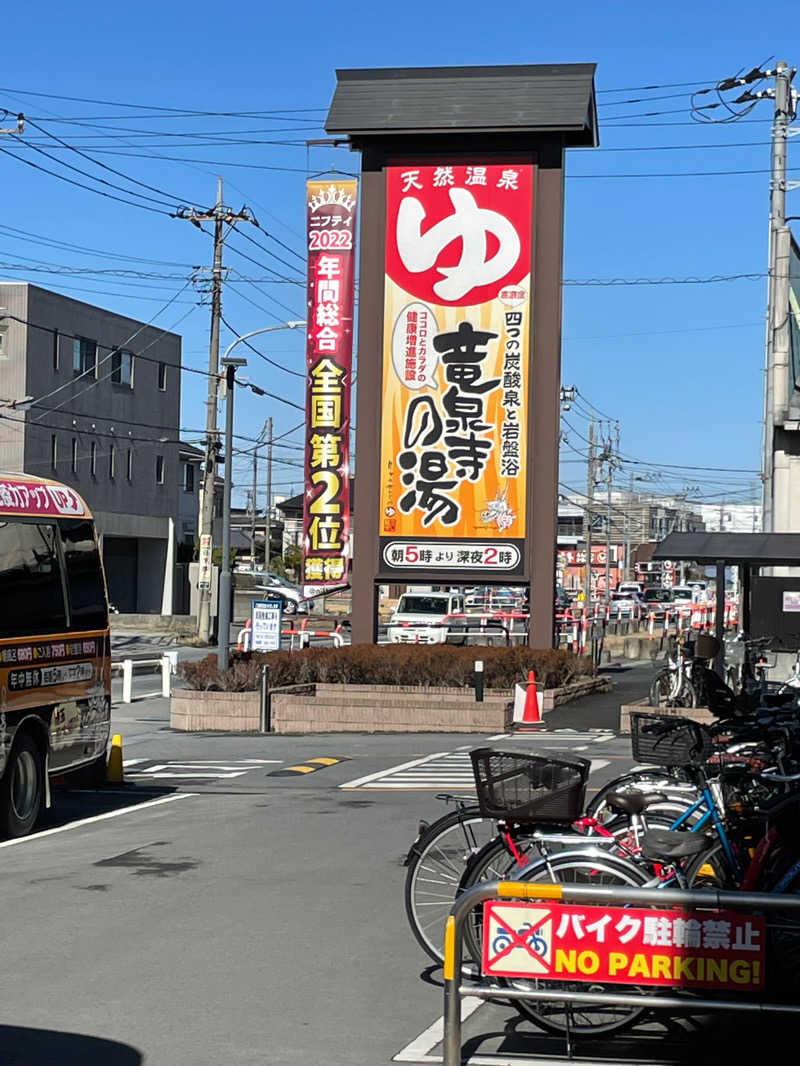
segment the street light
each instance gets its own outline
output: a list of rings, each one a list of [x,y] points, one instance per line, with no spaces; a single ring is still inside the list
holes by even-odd
[[[224,468],[223,503],[222,564],[219,589],[219,616],[218,663],[220,671],[227,670],[229,663],[230,626],[231,622],[231,587],[230,538],[233,432],[234,387],[236,370],[247,365],[247,359],[228,356],[229,347],[221,361],[226,377],[225,461]]]
[[[238,344],[246,341],[251,337],[275,330],[300,328],[306,325],[304,321],[294,320],[287,322],[257,329],[237,337],[226,349],[220,361],[226,376],[226,410],[223,503],[222,564],[219,587],[218,628],[218,666],[221,671],[228,669],[231,615],[231,594],[232,584],[230,554],[230,538],[233,432],[233,398],[236,370],[247,365],[247,360],[230,356],[232,349]]]

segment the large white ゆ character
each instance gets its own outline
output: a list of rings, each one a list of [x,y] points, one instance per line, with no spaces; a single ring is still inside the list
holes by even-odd
[[[453,188],[448,191],[454,212],[436,223],[423,235],[421,228],[426,215],[425,208],[415,196],[404,197],[398,211],[396,231],[398,252],[405,267],[410,273],[419,273],[434,266],[440,254],[453,241],[461,237],[462,247],[459,263],[452,267],[436,267],[444,279],[434,284],[433,290],[442,300],[451,301],[460,299],[475,288],[491,284],[505,277],[515,264],[520,252],[520,239],[512,223],[504,216],[493,210],[479,207],[469,190]],[[487,260],[487,233],[491,233],[497,238],[498,248],[493,256]]]

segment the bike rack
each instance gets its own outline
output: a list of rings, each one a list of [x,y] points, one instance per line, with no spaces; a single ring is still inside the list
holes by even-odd
[[[470,912],[478,905],[488,900],[524,900],[550,904],[577,903],[655,907],[655,905],[713,910],[800,911],[800,896],[746,892],[552,884],[505,881],[478,885],[464,893],[454,904],[446,923],[443,966],[444,999],[443,1066],[462,1066],[461,999],[468,996],[484,999],[519,1000],[525,999],[578,1004],[601,1004],[696,1012],[731,1010],[743,1013],[761,1013],[800,1014],[800,1005],[758,1002],[742,999],[702,998],[674,993],[643,996],[622,993],[533,990],[520,990],[493,983],[462,985],[464,924]],[[569,1027],[565,1032],[567,1059],[574,1058]]]

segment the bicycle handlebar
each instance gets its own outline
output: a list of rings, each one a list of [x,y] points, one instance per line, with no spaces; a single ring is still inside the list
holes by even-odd
[[[771,771],[766,771],[759,774],[759,777],[764,780],[785,783],[797,781],[800,781],[800,773],[791,774],[787,775],[775,773]]]

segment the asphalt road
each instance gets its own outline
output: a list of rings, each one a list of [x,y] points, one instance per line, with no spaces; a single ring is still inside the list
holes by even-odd
[[[56,804],[33,837],[0,845],[4,870],[2,999],[5,1025],[0,1025],[0,1063],[16,1066],[295,1066],[380,1066],[391,1061],[424,1062],[439,1053],[431,1026],[441,1015],[440,976],[412,940],[403,911],[403,859],[421,818],[433,819],[441,808],[436,791],[468,791],[467,750],[494,737],[445,735],[227,736],[178,734],[169,731],[167,700],[147,698],[114,707],[114,731],[123,733],[127,784],[114,790],[56,792]],[[552,712],[543,733],[505,740],[526,750],[575,749],[593,759],[593,785],[630,766],[628,739],[612,735],[604,724],[621,692],[644,693],[653,669],[649,663],[620,674],[618,694]],[[508,1007],[483,1005],[470,1017],[465,1033],[484,1066],[507,1064],[512,1054],[554,1049]],[[314,767],[311,772],[288,771],[298,765]]]

